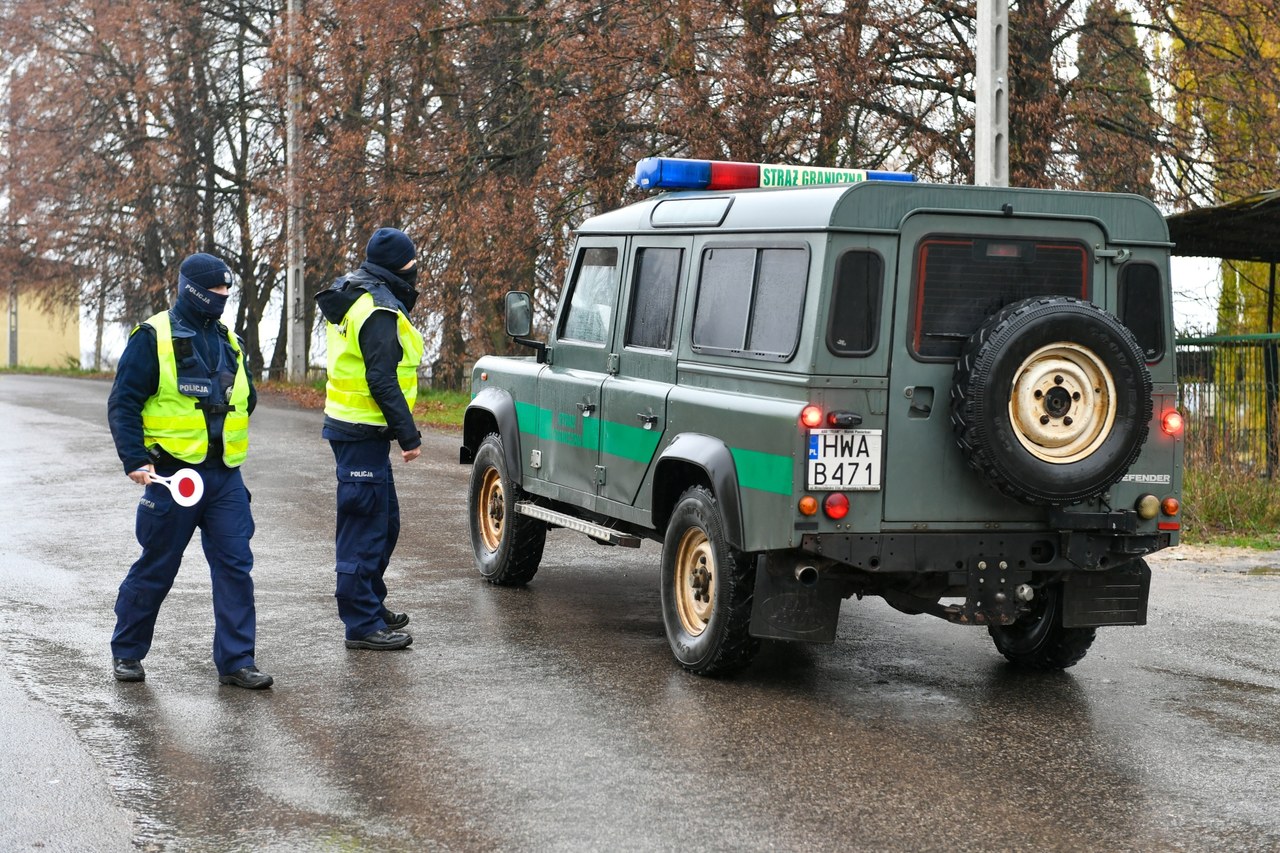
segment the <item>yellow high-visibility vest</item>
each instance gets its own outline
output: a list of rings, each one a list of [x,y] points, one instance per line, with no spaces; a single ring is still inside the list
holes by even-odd
[[[352,305],[339,324],[326,322],[328,365],[325,413],[335,419],[350,423],[387,426],[386,418],[373,396],[367,383],[365,363],[359,340],[360,330],[367,319],[376,311],[392,311],[397,317],[397,332],[403,355],[397,366],[398,383],[411,412],[416,401],[418,386],[418,369],[424,350],[423,338],[403,312],[391,307],[377,305],[371,293],[365,291]]]
[[[146,401],[142,410],[144,444],[148,447],[157,444],[176,459],[194,464],[204,462],[208,452],[208,429],[205,412],[195,407],[197,399],[180,393],[170,314],[165,310],[144,321],[155,330],[159,371],[158,392]],[[230,402],[232,409],[226,413],[223,426],[223,461],[229,467],[239,467],[247,456],[249,415],[248,410],[249,384],[242,352],[235,334],[227,329],[227,339],[236,357],[236,369]]]

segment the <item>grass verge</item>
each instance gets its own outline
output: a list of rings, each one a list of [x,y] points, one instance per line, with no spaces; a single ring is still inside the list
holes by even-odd
[[[460,431],[466,407],[470,401],[470,394],[466,392],[424,389],[419,392],[417,403],[414,408],[414,418],[420,424],[435,429]],[[260,393],[284,396],[304,408],[323,409],[325,397],[323,380],[308,384],[299,384],[277,381],[266,381],[257,386]]]
[[[1220,464],[1210,464],[1186,467],[1183,494],[1183,541],[1271,550],[1280,549],[1280,502],[1276,502],[1276,483],[1251,473],[1232,470]]]
[[[114,372],[108,371],[98,371],[69,367],[28,367],[24,366],[14,367],[0,367],[0,375],[8,374],[15,375],[44,375],[77,378],[106,379],[114,379]]]

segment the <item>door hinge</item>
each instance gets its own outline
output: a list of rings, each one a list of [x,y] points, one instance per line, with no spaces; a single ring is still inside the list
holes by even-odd
[[[620,367],[620,355],[616,353],[610,353],[607,357],[607,364],[606,369],[608,374],[618,374]]]
[[[1109,258],[1114,265],[1119,265],[1129,260],[1132,254],[1131,250],[1126,248],[1112,249],[1102,249],[1098,246],[1094,251],[1095,259],[1095,263],[1101,263],[1103,259]]]
[[[606,467],[597,465],[595,468],[596,485],[601,486],[605,484],[606,480]]]

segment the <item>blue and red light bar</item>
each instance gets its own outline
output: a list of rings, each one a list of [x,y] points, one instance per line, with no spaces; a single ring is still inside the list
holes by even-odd
[[[916,180],[912,174],[900,172],[701,160],[677,158],[651,157],[640,160],[636,167],[634,181],[637,186],[646,189],[695,189],[722,190],[767,187],[794,187],[857,183],[870,180],[908,182]]]

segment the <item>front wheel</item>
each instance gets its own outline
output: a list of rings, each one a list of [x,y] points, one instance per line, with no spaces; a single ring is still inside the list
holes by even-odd
[[[477,566],[482,576],[492,584],[507,586],[517,586],[527,584],[537,572],[544,549],[547,527],[543,522],[517,513],[516,504],[523,496],[523,491],[511,481],[507,468],[501,436],[495,432],[485,437],[476,452],[470,479],[468,506],[471,538]]]
[[[760,642],[749,634],[755,577],[755,559],[736,550],[726,541],[719,503],[707,489],[693,486],[682,494],[673,511],[664,540],[662,556],[662,610],[666,634],[675,657],[684,668],[699,675],[726,675],[747,666],[756,653]]]
[[[1012,663],[1020,667],[1041,670],[1061,670],[1074,665],[1084,658],[1096,636],[1096,628],[1065,628],[1062,623],[1062,584],[1058,583],[1041,588],[1037,603],[1031,612],[1010,625],[990,625],[988,629],[997,649]]]

